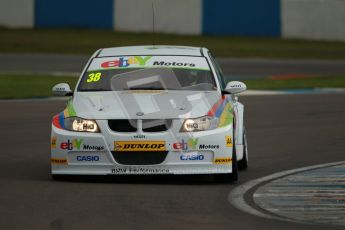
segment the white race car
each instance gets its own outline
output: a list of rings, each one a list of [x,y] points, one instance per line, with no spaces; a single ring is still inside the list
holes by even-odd
[[[206,48],[175,46],[132,46],[101,49],[95,52],[86,65],[73,93],[67,83],[61,83],[53,87],[53,95],[71,96],[64,111],[54,116],[52,123],[51,140],[51,172],[54,179],[59,178],[63,175],[86,175],[155,174],[213,174],[218,181],[237,181],[238,169],[247,168],[248,154],[243,118],[244,106],[237,101],[237,94],[246,90],[246,84],[236,81],[225,84],[220,67]]]

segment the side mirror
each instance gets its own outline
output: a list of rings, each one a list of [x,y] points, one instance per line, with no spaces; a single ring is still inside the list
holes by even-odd
[[[245,83],[238,81],[232,81],[228,83],[227,83],[226,87],[224,91],[227,93],[233,94],[237,94],[242,92],[246,90],[247,88]]]
[[[56,84],[52,89],[52,92],[54,96],[72,96],[73,94],[72,90],[70,88],[69,84],[65,83],[58,83],[60,84]]]

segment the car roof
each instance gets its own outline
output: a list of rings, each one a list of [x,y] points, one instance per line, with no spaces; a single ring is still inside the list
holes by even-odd
[[[206,48],[183,46],[158,45],[148,45],[146,46],[137,46],[117,47],[107,48],[101,49],[97,56],[98,57],[121,56],[136,56],[134,55],[143,56],[149,55],[153,56],[156,55],[189,56],[203,56],[202,50]]]

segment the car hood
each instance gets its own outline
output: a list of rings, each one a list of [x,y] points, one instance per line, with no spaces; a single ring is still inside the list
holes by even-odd
[[[215,103],[221,98],[221,94],[216,91],[149,91],[151,92],[145,91],[140,92],[134,91],[121,91],[117,92],[113,91],[107,91],[103,92],[75,92],[72,103],[77,116],[88,119],[168,119],[201,117],[207,114]]]

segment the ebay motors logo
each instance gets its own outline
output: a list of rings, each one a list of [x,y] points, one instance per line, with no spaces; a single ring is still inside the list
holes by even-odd
[[[191,138],[187,140],[187,143],[186,141],[182,139],[181,142],[179,142],[173,143],[173,148],[176,150],[181,150],[196,149],[198,142],[198,138]]]
[[[187,142],[185,142],[182,138],[182,141],[181,142],[173,143],[173,148],[177,150],[188,150],[188,147]]]
[[[152,58],[152,56],[148,56],[144,57],[137,56],[135,57],[121,57],[117,59],[105,62],[101,64],[101,67],[104,68],[114,68],[118,67],[119,68],[123,67],[127,67],[131,65],[145,66],[147,61]]]
[[[194,150],[198,148],[198,149],[203,150],[212,150],[219,149],[220,147],[219,145],[215,144],[216,145],[208,144],[199,144],[198,138],[191,138],[186,141],[182,139],[182,141],[180,142],[173,143],[173,149],[178,150],[186,150],[190,149]],[[227,139],[227,147],[229,143],[230,145],[231,140]]]
[[[80,149],[81,145],[83,141],[83,139],[73,139],[72,141],[68,139],[67,142],[64,142],[60,144],[60,148],[66,150],[73,150],[75,148]]]
[[[91,145],[83,143],[83,139],[73,139],[72,141],[68,139],[67,142],[63,142],[60,144],[60,148],[66,150],[71,150],[75,149],[80,150],[82,146],[82,150],[95,151],[102,151],[106,148],[104,146],[100,145]]]

